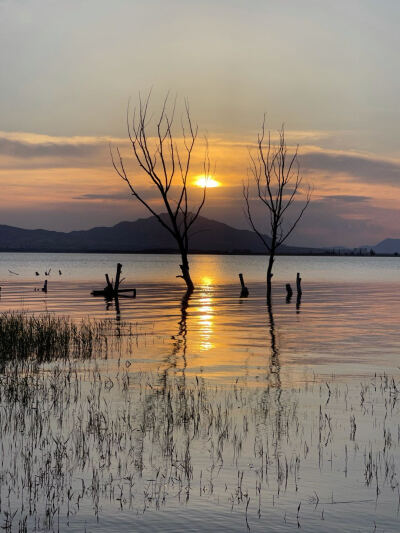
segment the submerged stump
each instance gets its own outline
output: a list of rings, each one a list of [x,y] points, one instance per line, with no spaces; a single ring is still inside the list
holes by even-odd
[[[103,290],[94,290],[90,293],[94,296],[102,296],[109,300],[116,298],[124,292],[128,297],[128,293],[132,293],[130,297],[136,297],[136,288],[127,288],[121,289],[119,288],[121,281],[122,264],[118,262],[117,266],[115,282],[114,285],[110,279],[108,273],[105,274],[106,281],[107,285]]]
[[[301,295],[302,293],[301,282],[302,280],[300,276],[300,273],[297,273],[296,280],[296,286],[298,295]]]
[[[241,298],[245,298],[248,297],[249,293],[248,289],[245,285],[243,275],[242,273],[239,273],[239,277],[241,285],[241,291],[240,296]]]

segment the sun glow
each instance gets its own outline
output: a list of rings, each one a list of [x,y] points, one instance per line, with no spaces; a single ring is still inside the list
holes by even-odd
[[[210,176],[202,175],[196,177],[194,183],[196,186],[204,188],[205,187],[209,188],[213,188],[221,186],[221,183],[214,179]]]

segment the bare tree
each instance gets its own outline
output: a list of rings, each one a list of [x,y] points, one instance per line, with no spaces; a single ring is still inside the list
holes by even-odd
[[[135,179],[129,176],[119,148],[114,151],[110,148],[113,167],[121,178],[127,183],[131,193],[158,221],[172,236],[175,240],[181,256],[181,274],[177,276],[183,278],[189,291],[193,290],[194,286],[190,273],[188,256],[189,250],[190,230],[197,219],[206,200],[206,186],[210,168],[208,153],[208,145],[206,140],[206,152],[203,162],[203,168],[205,183],[199,203],[195,206],[190,204],[189,177],[193,154],[198,136],[198,126],[193,124],[187,99],[185,101],[184,112],[180,122],[180,137],[174,135],[176,100],[171,105],[167,94],[157,120],[153,121],[149,114],[150,92],[144,100],[139,96],[138,108],[131,113],[128,105],[127,116],[127,129],[132,150],[137,163],[147,177],[151,185],[158,193],[166,213],[158,212],[153,203],[146,199],[145,193],[139,190]],[[153,136],[149,133],[154,128]]]
[[[293,232],[309,204],[311,195],[311,188],[307,187],[304,204],[297,212],[294,218],[288,218],[289,209],[293,207],[296,197],[301,190],[302,180],[298,159],[298,145],[292,153],[288,150],[285,138],[285,131],[283,125],[279,133],[279,140],[276,145],[272,145],[270,131],[266,136],[264,115],[261,131],[258,135],[256,155],[250,154],[250,166],[249,171],[255,185],[256,198],[266,210],[266,231],[270,236],[270,240],[256,227],[251,207],[250,196],[250,181],[243,185],[243,194],[245,201],[245,212],[252,228],[265,246],[269,253],[269,258],[267,270],[267,302],[271,303],[273,266],[277,250]]]

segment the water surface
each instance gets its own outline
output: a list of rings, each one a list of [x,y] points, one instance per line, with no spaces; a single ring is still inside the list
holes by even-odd
[[[61,268],[63,280],[103,282],[105,272],[114,273],[117,261],[124,265],[124,271],[127,278],[135,283],[146,282],[174,282],[176,276],[179,272],[179,256],[171,254],[100,254],[0,253],[0,280],[12,280],[17,277],[10,270],[19,275],[23,280],[36,280],[35,271],[43,277],[45,271],[51,270],[51,279],[56,278]],[[301,271],[304,281],[335,282],[369,282],[374,284],[382,282],[400,282],[400,257],[357,257],[317,256],[277,256],[274,277],[277,282],[294,282],[297,273]],[[195,255],[190,258],[193,279],[199,284],[205,278],[213,284],[226,284],[237,283],[239,271],[243,273],[247,281],[254,282],[263,282],[266,278],[266,256],[224,255],[205,255]]]
[[[400,264],[397,258],[280,257],[277,261],[272,308],[267,307],[265,297],[265,257],[193,256],[191,266],[198,289],[188,298],[180,281],[175,279],[178,256],[70,254],[0,254],[1,295],[0,309],[73,316],[74,320],[111,318],[123,342],[91,361],[56,362],[43,368],[31,383],[11,368],[0,378],[0,428],[2,440],[1,509],[5,527],[15,512],[9,531],[35,530],[66,531],[294,531],[399,531],[400,415],[397,400],[400,389]],[[124,285],[137,287],[137,298],[120,298],[119,304],[90,296],[91,289],[104,287],[104,272],[112,275],[119,260],[123,265]],[[299,271],[303,280],[303,298],[286,301],[284,283],[293,281]],[[243,272],[251,294],[241,300],[237,273]],[[39,290],[46,278],[49,284],[47,295]]]

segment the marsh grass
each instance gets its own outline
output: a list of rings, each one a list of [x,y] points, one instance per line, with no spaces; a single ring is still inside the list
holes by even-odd
[[[374,377],[351,390],[347,385],[314,383],[306,387],[283,390],[273,387],[250,389],[239,382],[231,386],[216,386],[198,376],[190,379],[180,372],[166,376],[141,372],[127,361],[120,360],[114,373],[104,374],[95,360],[86,360],[85,366],[68,358],[26,372],[12,364],[6,366],[0,377],[0,512],[4,531],[81,531],[80,514],[95,529],[102,528],[102,519],[114,516],[121,530],[131,531],[136,519],[183,506],[187,514],[206,502],[209,516],[219,508],[231,513],[233,521],[226,524],[226,531],[265,530],[265,520],[281,529],[304,528],[323,519],[324,531],[336,531],[338,510],[354,504],[370,518],[369,527],[380,503],[389,501],[397,528],[397,510],[400,499],[398,476],[400,441],[398,398],[399,384],[386,376]],[[183,523],[176,523],[175,530],[184,529]]]
[[[398,531],[400,502],[400,383],[393,377],[375,375],[362,383],[310,382],[301,387],[281,388],[281,381],[266,375],[254,388],[239,378],[229,385],[220,385],[178,367],[160,365],[158,371],[143,371],[128,354],[134,354],[137,331],[128,323],[88,320],[76,321],[48,314],[34,316],[21,313],[0,314],[0,527],[6,532],[107,530],[114,519],[119,531],[130,531],[139,523],[154,531],[155,516],[172,510],[170,531],[185,530],[186,522],[200,509],[207,509],[201,521],[203,531],[215,531],[214,515],[223,514],[225,531],[257,531],[274,530],[339,531],[345,523],[348,531]],[[109,367],[101,361],[111,353],[118,355]],[[173,355],[182,349],[173,338]],[[383,512],[386,522],[379,530]]]
[[[7,312],[0,314],[0,363],[11,361],[21,361],[33,359],[39,363],[46,362],[56,359],[79,358],[88,358],[94,355],[99,356],[108,353],[110,338],[115,342],[123,336],[134,336],[132,329],[128,324],[120,324],[116,326],[112,320],[95,320],[85,319],[77,322],[67,317],[57,316],[50,314],[31,315],[19,312]]]

